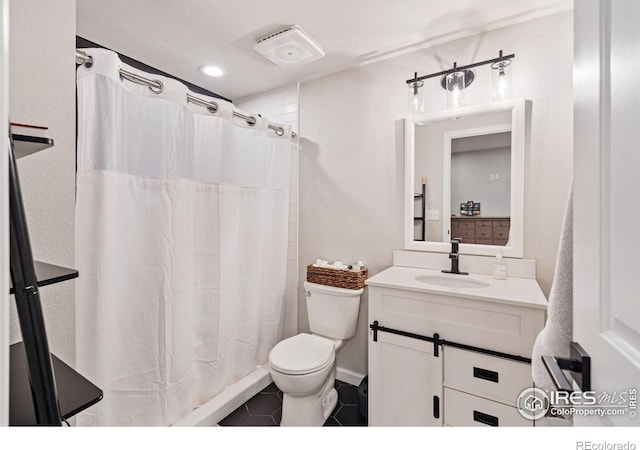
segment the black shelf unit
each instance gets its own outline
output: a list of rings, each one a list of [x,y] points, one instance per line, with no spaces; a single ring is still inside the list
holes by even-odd
[[[56,387],[60,415],[62,419],[68,419],[85,409],[101,400],[103,395],[102,391],[96,386],[77,373],[76,371],[52,354],[53,371],[55,375]],[[38,425],[29,382],[29,376],[27,359],[24,344],[22,342],[11,345],[10,350],[10,426],[31,426]]]
[[[36,425],[61,426],[63,421],[94,404],[102,399],[102,391],[50,352],[39,291],[40,287],[75,278],[79,275],[75,270],[34,261],[31,246],[17,168],[16,159],[32,154],[53,146],[53,140],[46,138],[12,134],[9,139],[10,261],[12,292],[15,297],[19,322],[23,341],[10,347],[10,379],[9,424],[13,426]]]
[[[15,158],[21,158],[46,149],[52,147],[54,144],[52,139],[18,134],[12,134],[12,139],[13,141]]]
[[[415,216],[414,221],[420,222],[421,228],[421,234],[419,240],[414,237],[414,241],[425,241],[426,215],[426,185],[424,182],[422,185],[422,193],[414,193],[414,200],[419,199],[421,200],[421,216]]]
[[[51,264],[38,261],[34,261],[38,287],[42,287],[61,282],[73,279],[78,277],[78,272],[77,270]],[[11,285],[9,294],[14,294],[14,290]]]

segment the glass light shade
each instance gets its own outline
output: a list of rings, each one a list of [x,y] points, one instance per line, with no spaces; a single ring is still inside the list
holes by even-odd
[[[449,108],[455,108],[464,106],[464,90],[466,85],[465,82],[465,71],[458,71],[446,75],[447,106]]]
[[[492,97],[494,101],[504,100],[510,98],[512,95],[511,70],[511,60],[504,60],[491,64],[492,72],[492,83],[493,95]]]
[[[417,81],[408,83],[408,96],[409,114],[419,114],[424,112],[424,89],[422,89],[424,82],[422,81]]]

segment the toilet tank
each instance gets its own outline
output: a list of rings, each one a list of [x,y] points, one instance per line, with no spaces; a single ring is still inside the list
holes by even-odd
[[[361,297],[364,289],[354,290],[321,285],[308,282],[304,282],[308,313],[308,318],[311,332],[315,334],[333,339],[345,340],[354,336],[356,328]]]

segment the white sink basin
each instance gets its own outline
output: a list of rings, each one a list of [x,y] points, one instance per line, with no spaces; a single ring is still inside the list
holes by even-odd
[[[487,282],[471,278],[467,275],[452,275],[448,276],[444,275],[421,275],[415,277],[416,281],[422,282],[428,284],[456,288],[471,289],[484,288],[490,286]]]

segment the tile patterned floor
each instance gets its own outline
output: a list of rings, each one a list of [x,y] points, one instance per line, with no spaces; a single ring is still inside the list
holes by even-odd
[[[218,423],[222,426],[278,426],[281,420],[282,404],[282,392],[272,383],[266,388]],[[340,381],[336,380],[335,385],[338,395],[338,402],[334,410],[323,426],[367,426],[367,420],[359,414],[357,387]]]

